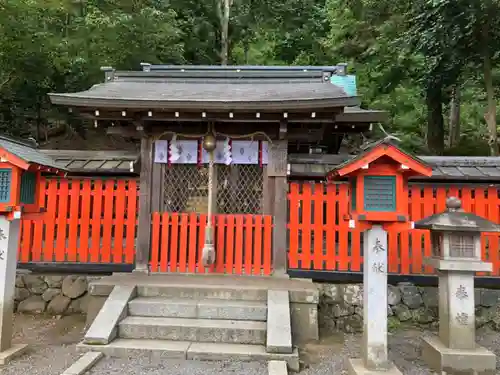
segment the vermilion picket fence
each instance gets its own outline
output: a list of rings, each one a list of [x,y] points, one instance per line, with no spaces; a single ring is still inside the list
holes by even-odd
[[[93,263],[108,264],[133,264],[135,256],[135,243],[137,219],[138,186],[136,180],[132,179],[43,179],[41,182],[40,197],[46,212],[35,215],[28,215],[21,220],[21,232],[18,259],[20,263],[37,262]]]
[[[221,273],[243,275],[271,275],[272,251],[272,217],[268,215],[214,215],[213,222],[216,257],[216,263],[206,269],[201,261],[201,255],[204,242],[207,216],[203,214],[189,213],[164,213],[154,212],[152,216],[151,272],[212,273]]]
[[[21,235],[18,255],[20,263],[134,264],[138,205],[138,185],[135,179],[70,178],[66,179],[43,179],[40,194],[46,212],[34,216],[29,214],[21,220]],[[217,260],[215,265],[206,269],[200,261],[207,215],[199,214],[152,213],[152,228],[151,268],[155,272],[202,272],[269,275],[272,271],[272,217],[259,215],[218,215],[214,217],[215,244]],[[289,244],[288,265],[290,269],[335,271],[348,273],[362,271],[363,257],[361,232],[349,228],[347,219],[349,197],[347,184],[327,184],[304,182],[292,182],[289,189],[288,236]],[[462,200],[464,209],[500,223],[500,202],[498,186],[410,184],[408,213],[413,221],[444,210],[446,196],[458,196]],[[433,274],[433,269],[424,265],[423,259],[431,253],[429,232],[420,230],[389,232],[389,273],[410,275]],[[493,263],[492,276],[500,276],[500,234],[483,234],[482,239],[483,259]]]
[[[289,195],[289,221],[288,225],[289,245],[289,268],[293,269],[347,272],[357,272],[362,271],[363,258],[361,233],[358,229],[349,229],[347,220],[349,197],[347,184],[298,183],[290,183]],[[456,196],[461,199],[464,209],[499,223],[500,203],[497,186],[461,186],[422,184],[411,184],[409,191],[409,211],[411,220],[416,221],[435,213],[442,212],[445,208],[446,196]],[[431,274],[435,271],[430,267],[423,264],[424,257],[431,254],[430,232],[421,230],[411,230],[409,231],[390,231],[388,235],[388,272],[396,274]],[[493,272],[489,275],[500,276],[499,234],[482,234],[482,253],[483,259],[493,263]]]

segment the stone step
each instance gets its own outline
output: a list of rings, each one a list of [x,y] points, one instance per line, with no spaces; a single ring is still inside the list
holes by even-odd
[[[261,301],[218,300],[217,299],[195,300],[159,297],[138,297],[128,303],[128,311],[130,316],[167,317],[189,318],[233,320],[266,321],[267,317],[267,306],[265,302]]]
[[[158,284],[150,283],[149,285],[137,285],[137,294],[141,297],[163,297],[171,299],[181,299],[204,300],[211,299],[231,301],[237,300],[242,301],[267,301],[267,287],[243,286],[220,285],[202,284],[195,285],[175,284]]]
[[[266,322],[248,321],[204,319],[152,317],[129,316],[122,320],[118,326],[118,336],[122,338],[137,339],[155,339],[181,341],[208,342],[251,344],[265,344],[266,336]]]
[[[119,338],[106,345],[96,345],[78,344],[77,348],[81,351],[99,351],[108,356],[125,358],[141,356],[148,356],[155,359],[174,358],[178,358],[191,360],[242,361],[251,361],[266,362],[271,360],[286,361],[289,369],[293,371],[299,371],[299,358],[297,349],[291,354],[267,353],[264,346],[260,345],[231,344],[211,343],[194,343],[182,341],[155,340],[141,339],[127,339]]]

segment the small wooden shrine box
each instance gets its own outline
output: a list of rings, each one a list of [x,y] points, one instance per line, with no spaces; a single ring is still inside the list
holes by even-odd
[[[387,138],[367,146],[362,153],[336,167],[326,176],[329,180],[349,178],[350,186],[350,210],[349,219],[357,221],[378,222],[408,222],[408,178],[412,176],[431,176],[433,169],[419,159],[403,151]]]
[[[40,180],[42,172],[58,174],[64,173],[60,166],[56,164],[53,159],[34,148],[32,144],[4,136],[0,136],[0,214],[17,213],[25,212],[30,213],[40,212],[44,204],[40,199]]]

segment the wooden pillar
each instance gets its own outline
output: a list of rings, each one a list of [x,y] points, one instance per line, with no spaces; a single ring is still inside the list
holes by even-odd
[[[151,179],[152,183],[151,190],[151,212],[160,212],[164,210],[164,205],[163,201],[164,199],[163,182],[164,168],[168,168],[167,164],[153,163],[152,164],[152,175]],[[154,147],[154,143],[152,146]],[[153,159],[154,161],[154,154]]]
[[[143,134],[141,141],[141,152],[140,191],[139,200],[138,229],[136,247],[135,271],[148,273],[149,269],[149,259],[151,244],[151,213],[152,181],[153,141],[150,136]]]
[[[287,140],[278,140],[269,145],[269,163],[267,168],[268,186],[273,187],[267,191],[273,195],[272,206],[272,212],[274,217],[273,240],[273,275],[278,276],[285,276],[287,269],[287,209],[288,205],[287,198],[288,189],[287,172],[288,168],[287,155]]]
[[[274,193],[274,179],[268,177],[267,165],[263,165],[263,176],[262,199],[262,215],[273,215]]]

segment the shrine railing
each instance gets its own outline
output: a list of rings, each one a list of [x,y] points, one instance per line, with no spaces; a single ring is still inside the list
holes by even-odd
[[[342,273],[351,273],[362,272],[363,257],[362,246],[363,239],[359,230],[349,228],[347,219],[349,200],[348,185],[344,183],[329,184],[302,182],[292,182],[289,187],[289,218],[288,225],[289,247],[288,261],[289,271],[298,270],[324,271]],[[499,190],[497,186],[457,185],[449,185],[429,183],[423,184],[413,183],[409,189],[409,211],[411,220],[416,221],[445,209],[446,196],[456,196],[460,198],[464,209],[499,223],[500,219],[500,207]],[[403,275],[431,275],[435,272],[431,267],[424,265],[423,259],[431,254],[430,232],[421,230],[390,231],[388,235],[388,273]],[[493,263],[493,270],[488,276],[500,276],[499,233],[482,235],[482,255],[484,260]]]
[[[52,264],[55,271],[67,264],[82,272],[90,268],[113,272],[132,270],[134,264],[137,226],[138,199],[138,185],[135,179],[103,178],[42,179],[41,198],[47,211],[35,216],[27,216],[21,220],[21,236],[18,256],[20,266],[30,268],[34,265]],[[206,214],[152,213],[152,237],[151,268],[156,272],[206,272],[269,275],[272,271],[272,217],[252,214],[230,215],[215,215],[214,220],[217,263],[206,270],[199,262],[199,255],[203,244]],[[289,274],[304,277],[318,277],[317,273],[351,275],[363,272],[362,234],[358,230],[349,228],[346,220],[349,198],[347,184],[293,183],[289,183],[288,237],[289,244],[288,263]],[[411,183],[409,206],[411,220],[415,221],[444,209],[446,196],[458,196],[462,200],[464,209],[485,217],[495,222],[500,222],[500,202],[498,186],[471,184],[439,184],[429,183]],[[405,232],[389,232],[389,272],[394,275],[433,275],[434,271],[422,261],[431,252],[428,231],[413,230]],[[493,272],[487,276],[500,276],[500,235],[485,233],[482,237],[483,259],[493,262]]]
[[[115,271],[132,269],[135,257],[135,245],[137,218],[138,184],[135,179],[106,179],[98,178],[92,179],[78,178],[62,179],[42,179],[43,186],[40,190],[40,199],[44,202],[45,212],[24,217],[21,221],[21,231],[18,258],[19,265],[29,268],[34,264],[51,264],[58,265],[68,264],[84,269],[86,264],[98,265],[101,270]]]
[[[157,213],[152,213],[152,230],[151,259],[150,263],[152,272],[211,273],[219,273],[243,275],[271,275],[272,251],[272,217],[268,215],[253,215],[249,214],[237,215],[214,215],[213,222],[216,256],[216,263],[206,269],[201,261],[201,254],[205,237],[205,229],[208,215],[192,213]]]

